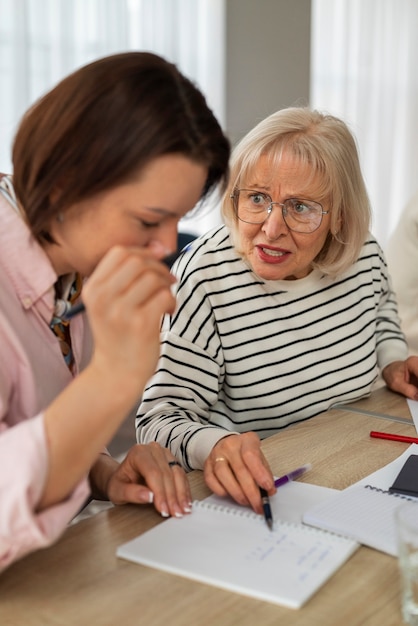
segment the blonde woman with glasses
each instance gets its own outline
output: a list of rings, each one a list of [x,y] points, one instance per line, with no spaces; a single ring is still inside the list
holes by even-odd
[[[380,372],[388,387],[410,398],[418,398],[418,357],[407,358],[407,347],[402,331],[382,249],[370,233],[370,207],[353,135],[341,119],[304,108],[290,108],[278,111],[257,125],[237,146],[232,157],[230,182],[223,200],[224,225],[197,240],[177,265],[177,306],[174,315],[166,316],[162,338],[162,356],[159,368],[145,392],[137,417],[137,437],[140,442],[158,441],[167,446],[186,469],[202,468],[209,487],[219,495],[230,494],[236,501],[262,513],[259,487],[274,493],[273,476],[260,449],[260,440],[296,422],[307,420],[339,403],[352,402],[369,394]]]

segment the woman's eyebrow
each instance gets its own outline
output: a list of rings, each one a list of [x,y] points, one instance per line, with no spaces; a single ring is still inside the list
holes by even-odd
[[[255,189],[267,192],[269,193],[270,191],[270,187],[267,185],[259,184],[255,182],[252,183],[251,182],[247,188],[251,189]]]
[[[177,216],[177,213],[168,210],[163,208],[150,206],[145,206],[144,209],[162,216]]]

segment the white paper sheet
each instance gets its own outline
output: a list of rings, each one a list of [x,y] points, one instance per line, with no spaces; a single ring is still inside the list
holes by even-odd
[[[407,399],[408,406],[412,416],[413,420],[417,432],[418,434],[418,401],[410,400],[412,399]]]

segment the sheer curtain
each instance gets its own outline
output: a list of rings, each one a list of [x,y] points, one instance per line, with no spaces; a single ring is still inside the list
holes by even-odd
[[[350,126],[357,138],[362,165],[373,209],[373,231],[384,247],[406,202],[418,188],[418,71],[418,0],[312,0],[311,105],[326,110],[343,118]]]
[[[153,51],[173,62],[200,87],[221,124],[224,125],[225,109],[224,100],[225,0],[0,0],[0,171],[11,172],[10,152],[14,133],[20,117],[31,104],[63,77],[78,67],[99,57],[132,49]],[[209,227],[214,218],[209,216],[190,222],[186,227],[196,232],[202,232]]]

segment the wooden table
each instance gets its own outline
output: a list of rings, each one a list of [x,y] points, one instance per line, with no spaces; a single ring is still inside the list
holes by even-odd
[[[0,576],[0,626],[208,626],[293,626],[392,626],[402,624],[397,559],[362,546],[341,569],[299,610],[293,610],[249,598],[116,558],[115,553],[117,546],[163,521],[151,506],[126,505],[108,510],[70,527],[56,545],[31,555],[14,564]],[[263,442],[263,449],[275,474],[280,475],[292,468],[307,462],[314,464],[312,470],[303,477],[304,481],[335,488],[343,488],[397,458],[406,448],[406,444],[369,438],[369,430],[385,430],[414,435],[415,427],[340,409],[335,409],[312,419],[290,427]],[[189,474],[194,497],[202,498],[210,494],[199,471]],[[405,400],[395,395],[400,407]],[[378,400],[373,408],[380,409]]]
[[[391,391],[385,386],[378,388],[371,396],[352,403],[336,407],[348,410],[378,416],[385,419],[389,419],[396,418],[401,420],[409,420],[412,424],[413,420],[405,398]]]

